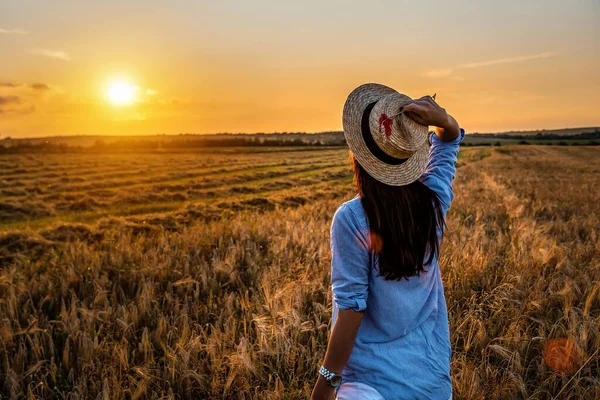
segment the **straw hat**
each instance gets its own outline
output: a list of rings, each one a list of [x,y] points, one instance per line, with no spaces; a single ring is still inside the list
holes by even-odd
[[[369,83],[360,86],[351,93],[346,101],[343,112],[343,127],[346,140],[358,163],[374,178],[383,183],[394,186],[400,186],[410,184],[419,178],[425,171],[429,157],[428,127],[419,124],[401,112],[401,108],[412,99],[384,85]]]

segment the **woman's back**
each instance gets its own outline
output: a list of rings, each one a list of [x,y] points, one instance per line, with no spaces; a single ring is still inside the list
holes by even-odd
[[[451,352],[450,348],[447,310],[437,255],[422,274],[399,280],[387,280],[377,272],[377,258],[373,253],[372,233],[360,196],[356,197],[338,208],[333,220],[331,232],[332,260],[333,326],[339,309],[351,309],[364,312],[351,355],[342,374],[343,382],[356,382],[370,386],[381,394],[385,399],[402,398],[451,398],[451,384],[449,367]],[[460,137],[452,142],[443,142],[433,136],[430,161],[420,181],[435,192],[440,202],[445,216],[453,197],[451,184],[456,170],[454,165],[458,150],[458,146],[465,134],[461,129]]]
[[[374,256],[370,253],[367,271],[348,270],[349,263],[339,264],[348,257],[357,255],[348,252],[343,243],[348,239],[332,241],[332,254],[333,308],[332,327],[335,323],[339,307],[365,312],[357,335],[352,353],[342,374],[343,382],[359,382],[375,388],[386,399],[394,399],[394,393],[402,393],[403,398],[449,398],[451,393],[449,370],[450,350],[447,313],[440,273],[436,260],[428,268],[427,273],[400,280],[386,280],[373,268]],[[347,224],[352,218],[360,227],[356,235],[364,236],[359,231],[369,233],[359,197],[341,205],[334,219],[333,231],[337,231],[336,224]],[[359,279],[367,283],[366,287],[359,288]],[[347,284],[352,281],[352,288]]]

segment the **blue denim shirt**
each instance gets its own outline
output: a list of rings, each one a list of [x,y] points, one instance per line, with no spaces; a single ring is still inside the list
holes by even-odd
[[[373,387],[386,399],[451,399],[450,361],[451,357],[447,309],[437,256],[425,273],[401,281],[389,281],[377,275],[374,256],[370,251],[370,237],[367,219],[358,196],[339,207],[334,216],[331,229],[333,313],[332,320],[333,327],[339,309],[352,309],[356,311],[365,311],[351,355],[342,373],[343,382],[360,382]],[[425,172],[419,179],[436,193],[440,201],[445,215],[453,199],[452,182],[456,172],[455,164],[460,143],[465,135],[461,128],[460,136],[452,142],[443,142],[432,134],[429,164]]]

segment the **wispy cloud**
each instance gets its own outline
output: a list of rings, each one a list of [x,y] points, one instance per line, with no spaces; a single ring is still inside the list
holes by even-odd
[[[50,90],[50,88],[47,84],[37,82],[39,83],[34,83],[30,85],[31,88],[37,91],[45,91]]]
[[[0,82],[0,114],[5,115],[25,115],[30,114],[36,111],[36,103],[39,103],[48,93],[55,92],[52,87],[42,82],[26,83],[24,82],[14,81],[12,82]]]
[[[17,82],[0,82],[0,88],[28,88],[32,89],[36,91],[43,92],[50,90],[51,88],[50,86],[44,83],[38,82],[33,83]]]
[[[27,52],[30,54],[39,55],[43,56],[62,60],[66,61],[70,61],[71,59],[70,55],[64,51],[60,51],[48,49],[36,48],[37,49],[32,49]]]
[[[466,69],[470,69],[490,66],[494,65],[520,62],[538,59],[548,58],[557,55],[557,52],[545,52],[538,54],[505,58],[480,62],[468,63],[449,68],[429,70],[424,73],[423,76],[435,78],[438,77],[447,77],[457,70]]]
[[[0,114],[11,115],[25,115],[30,114],[36,111],[36,107],[32,105],[23,108],[9,109],[1,109],[0,107]]]
[[[0,82],[0,87],[13,88],[24,86],[25,84],[21,82]]]
[[[24,30],[18,29],[6,29],[0,28],[0,34],[10,34],[21,35],[28,34],[29,32]]]
[[[476,63],[469,63],[462,66],[464,68],[475,68],[488,66],[493,65],[518,62],[551,57],[558,54],[557,52],[547,52],[533,55],[513,57]]]
[[[19,104],[21,101],[21,99],[17,96],[0,96],[0,105],[15,104]]]

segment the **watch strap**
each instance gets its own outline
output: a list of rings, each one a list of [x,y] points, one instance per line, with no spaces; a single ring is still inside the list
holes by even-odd
[[[340,375],[327,369],[325,366],[321,366],[319,372],[325,379],[328,385],[332,387],[337,388],[341,383],[341,378],[339,381],[337,385],[333,384],[332,382],[333,378],[338,377],[342,378],[341,377]]]

